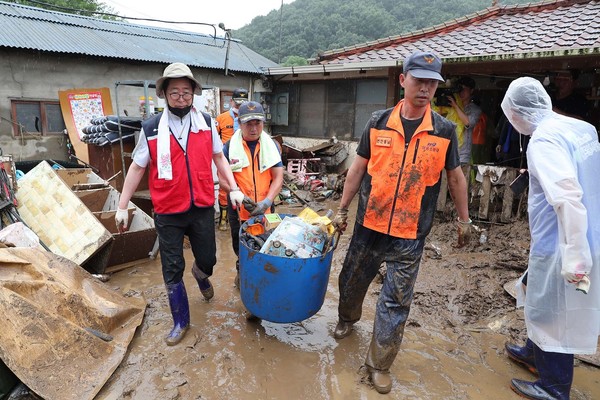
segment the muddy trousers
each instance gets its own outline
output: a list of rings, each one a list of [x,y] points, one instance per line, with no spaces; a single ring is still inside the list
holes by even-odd
[[[156,214],[154,218],[156,230],[158,235],[163,277],[165,284],[169,285],[178,283],[182,281],[185,264],[183,253],[183,244],[184,236],[188,236],[196,264],[199,268],[202,279],[212,276],[213,268],[216,263],[216,250],[214,217],[215,211],[213,207],[200,208],[193,206],[190,210],[184,213],[168,215],[164,214]]]
[[[376,275],[382,263],[386,263],[387,270],[381,292],[377,304],[372,339],[365,363],[376,370],[388,371],[399,350],[413,297],[413,289],[417,276],[424,245],[424,239],[402,239],[379,233],[355,223],[354,231],[339,279],[340,300],[338,310],[340,320],[353,323],[359,320],[362,314],[362,305],[369,286]]]

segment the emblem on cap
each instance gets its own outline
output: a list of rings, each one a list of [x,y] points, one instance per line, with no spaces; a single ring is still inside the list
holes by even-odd
[[[433,63],[434,59],[435,61],[434,57],[430,56],[424,56],[424,60],[429,64]]]

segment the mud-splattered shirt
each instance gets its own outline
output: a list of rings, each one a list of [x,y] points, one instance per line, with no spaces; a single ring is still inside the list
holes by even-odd
[[[407,239],[425,238],[431,229],[440,187],[440,177],[443,169],[451,170],[460,166],[457,141],[454,124],[427,108],[421,123],[408,143],[404,140],[404,129],[400,120],[401,101],[396,107],[375,112],[365,128],[357,149],[357,154],[368,160],[367,170],[361,184],[357,217],[357,222],[367,228],[396,237]]]

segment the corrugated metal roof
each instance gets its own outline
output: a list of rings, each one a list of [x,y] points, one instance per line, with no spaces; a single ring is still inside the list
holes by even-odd
[[[104,20],[52,11],[10,3],[0,2],[0,47],[6,47],[114,58],[162,63],[181,62],[194,67],[218,69],[224,69],[227,45],[226,39],[202,34],[134,24],[126,22]],[[262,73],[264,68],[277,66],[277,64],[246,47],[238,41],[232,40],[230,44],[228,67],[230,71],[254,73]]]

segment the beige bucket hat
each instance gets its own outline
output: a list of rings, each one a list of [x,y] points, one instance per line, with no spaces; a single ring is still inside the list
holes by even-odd
[[[164,98],[164,90],[163,86],[166,79],[181,78],[187,78],[194,82],[196,86],[194,92],[196,94],[200,94],[202,90],[202,87],[199,81],[195,79],[189,67],[182,63],[177,62],[171,64],[166,67],[163,73],[163,76],[156,81],[156,94],[158,98]]]

